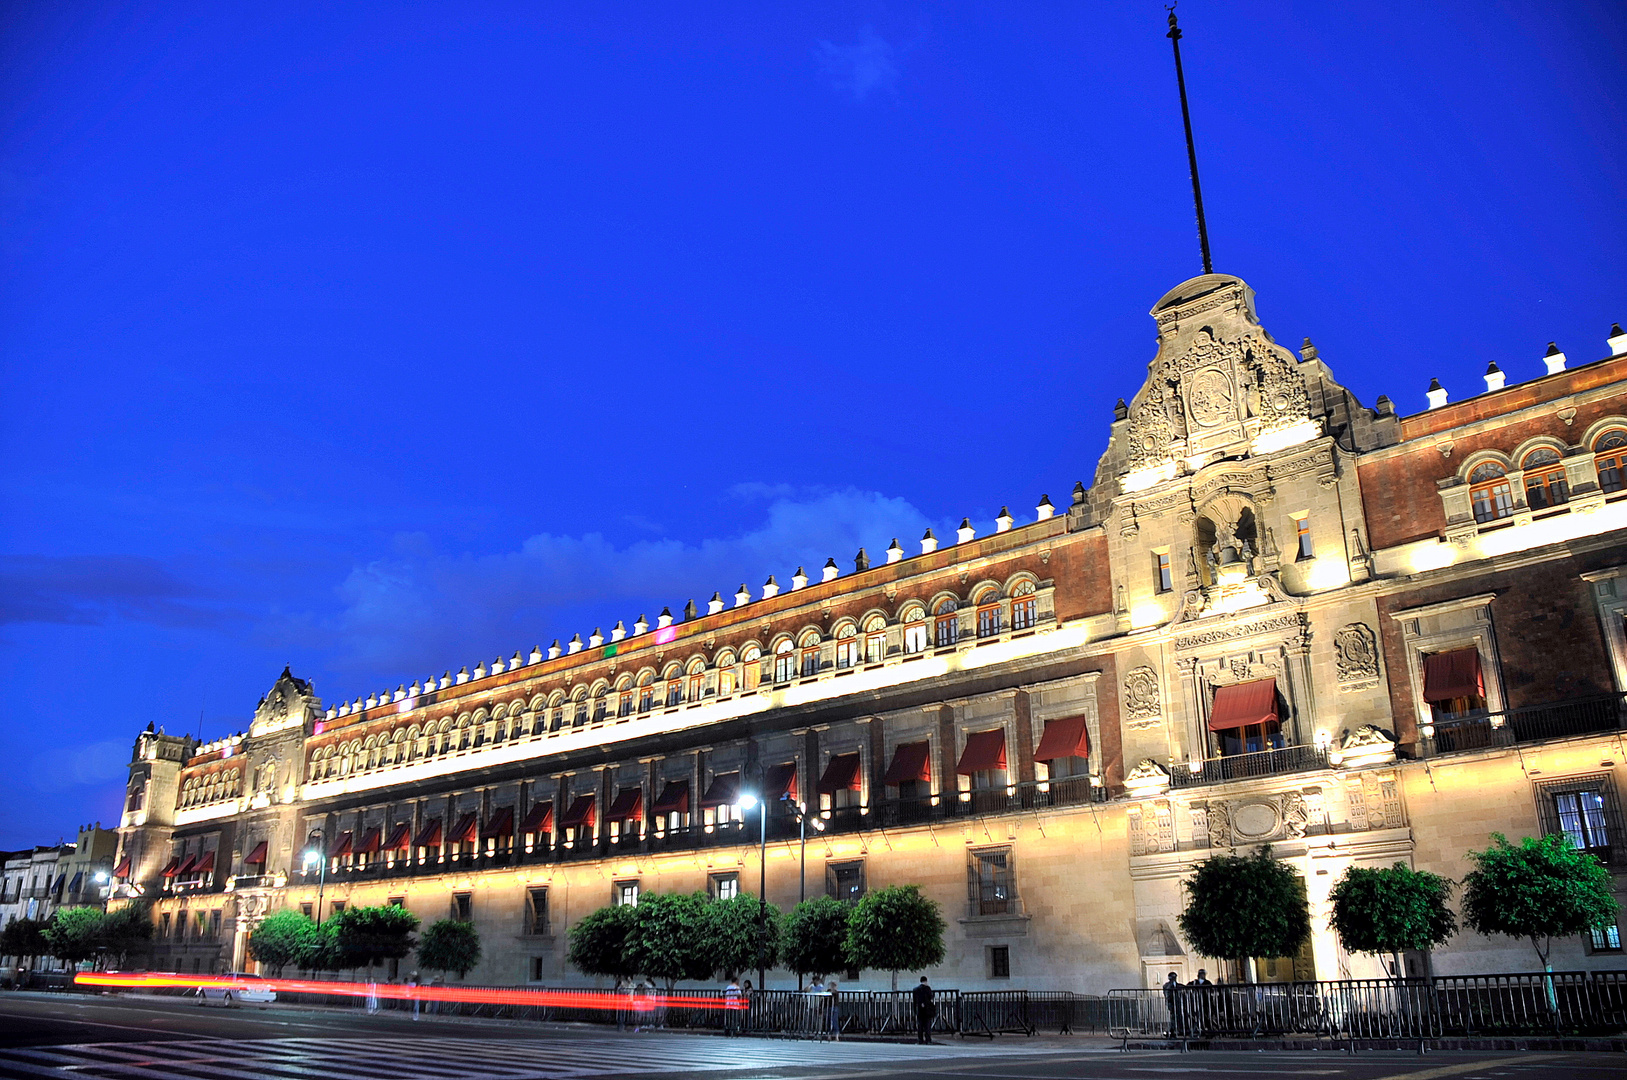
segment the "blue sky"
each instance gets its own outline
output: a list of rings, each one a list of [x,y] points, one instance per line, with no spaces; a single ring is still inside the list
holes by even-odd
[[[1136,391],[1153,351],[1152,302],[1199,267],[1162,4],[730,4],[194,5],[148,4],[12,5],[0,31],[0,579],[0,724],[17,768],[0,791],[0,848],[54,841],[85,820],[114,821],[131,739],[148,722],[213,738],[239,729],[285,662],[333,703],[749,584],[955,526],[964,515],[986,530],[1003,503],[1020,517],[1093,473],[1115,399]],[[1275,4],[1189,0],[1179,9],[1216,267],[1251,281],[1267,328],[1292,347],[1307,335],[1363,402],[1388,392],[1404,412],[1419,409],[1431,375],[1464,397],[1494,359],[1516,380],[1536,376],[1550,339],[1579,361],[1600,358],[1610,322],[1627,318],[1624,9],[1619,3]]]

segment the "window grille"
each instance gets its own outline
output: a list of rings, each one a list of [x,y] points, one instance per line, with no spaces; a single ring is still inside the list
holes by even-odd
[[[1595,855],[1606,864],[1615,863],[1614,849],[1622,844],[1622,819],[1617,795],[1608,775],[1599,775],[1539,783],[1538,787],[1541,821],[1545,834],[1564,834],[1580,849]]]
[[[969,897],[972,915],[998,915],[1015,911],[1015,890],[1012,855],[1010,847],[974,850],[968,865]]]
[[[463,922],[469,922],[472,918],[472,892],[455,892],[452,897],[450,917],[456,921]]]
[[[545,935],[549,933],[548,891],[547,887],[532,887],[527,889],[527,933],[535,935]]]
[[[833,898],[845,903],[856,903],[866,893],[865,866],[862,860],[843,862],[827,863],[826,874],[827,894]]]

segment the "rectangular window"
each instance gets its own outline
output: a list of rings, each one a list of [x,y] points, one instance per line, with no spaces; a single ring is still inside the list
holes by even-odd
[[[544,957],[532,957],[530,960],[530,981],[535,982],[539,982],[543,981],[544,975]]]
[[[860,661],[859,640],[855,638],[846,638],[839,640],[836,647],[835,664],[838,669],[847,669],[856,666]]]
[[[1553,797],[1560,830],[1568,837],[1577,848],[1595,855],[1608,864],[1611,860],[1611,837],[1606,820],[1604,795],[1600,790],[1581,790],[1568,792],[1555,793]]]
[[[1590,949],[1594,952],[1621,952],[1622,948],[1619,924],[1614,923],[1602,929],[1590,929],[1588,936]]]
[[[1013,600],[1011,626],[1013,631],[1020,631],[1030,629],[1036,624],[1037,607],[1036,598],[1032,596],[1024,596]]]
[[[917,654],[923,652],[928,646],[927,628],[925,623],[915,623],[905,627],[903,638],[904,651],[908,654]]]
[[[1168,552],[1153,552],[1155,579],[1155,590],[1160,593],[1166,593],[1173,590],[1173,582],[1170,556]]]
[[[787,650],[776,654],[774,660],[774,682],[779,683],[789,682],[794,676],[795,657],[791,651]]]
[[[220,935],[222,920],[222,913],[220,909],[213,909],[210,914],[210,935],[212,939],[218,940]]]
[[[330,905],[330,918],[345,910],[346,905],[346,901],[332,901]]]
[[[1000,605],[996,604],[978,608],[977,614],[977,633],[979,638],[985,638],[997,636],[1002,632],[1002,611]]]
[[[535,935],[545,935],[549,933],[548,892],[547,887],[532,887],[527,889],[527,933]]]
[[[711,875],[709,879],[709,892],[712,898],[718,900],[727,900],[732,899],[740,895],[740,881],[738,872]]]
[[[803,650],[801,660],[801,677],[806,678],[817,676],[820,668],[819,648],[815,647]]]
[[[639,898],[640,886],[637,880],[614,881],[613,888],[612,901],[615,906],[636,906]]]
[[[1010,977],[1010,959],[1008,946],[992,946],[989,950],[989,960],[990,978],[1005,979]]]
[[[313,918],[313,904],[308,902],[300,904],[301,913],[308,919]],[[166,914],[165,919],[167,924],[168,917]]]
[[[939,616],[936,620],[936,646],[941,648],[955,645],[958,640],[958,614],[947,614]]]
[[[737,679],[735,669],[731,667],[725,667],[719,671],[718,680],[718,696],[726,696],[731,695],[735,692]]]
[[[472,917],[472,892],[457,892],[452,894],[450,916],[453,920],[461,922],[470,922]]]
[[[1308,517],[1300,517],[1295,519],[1297,543],[1297,559],[1309,559],[1314,557],[1314,548],[1312,540]]]
[[[653,708],[653,704],[655,691],[653,684],[640,687],[638,709],[641,713],[648,712]]]
[[[866,662],[871,664],[880,663],[885,659],[886,649],[886,631],[870,632],[866,638]]]
[[[632,690],[622,692],[619,696],[618,707],[618,717],[627,717],[633,714],[634,708],[634,696]]]
[[[675,707],[683,702],[683,685],[681,679],[673,679],[668,684],[665,702],[667,707]]]
[[[159,936],[166,939],[170,934],[172,918],[170,913],[166,912],[160,914],[160,921]],[[306,910],[307,917],[309,914],[309,905],[302,905]]]
[[[387,905],[393,907],[404,908],[406,896],[397,895],[388,898]]]
[[[690,676],[688,691],[690,702],[700,702],[704,696],[704,686],[705,678],[704,674],[695,674]]]
[[[865,893],[865,881],[864,862],[860,860],[827,864],[827,895],[845,903],[856,903]]]
[[[1014,911],[1015,894],[1011,852],[1009,847],[974,850],[968,868],[971,914],[981,916],[1006,914]]]

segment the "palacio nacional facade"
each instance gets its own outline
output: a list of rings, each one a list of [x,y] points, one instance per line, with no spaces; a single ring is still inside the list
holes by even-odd
[[[943,908],[949,955],[929,976],[940,987],[1108,990],[1226,966],[1193,953],[1176,928],[1183,876],[1210,854],[1269,849],[1305,878],[1317,932],[1302,956],[1258,965],[1265,979],[1379,976],[1379,960],[1345,953],[1327,925],[1327,894],[1346,866],[1405,863],[1460,879],[1489,836],[1564,832],[1617,867],[1627,867],[1620,809],[1627,632],[1627,335],[1613,327],[1603,357],[1550,354],[1453,402],[1436,386],[1420,413],[1357,402],[1308,342],[1298,355],[1271,340],[1241,279],[1213,273],[1179,284],[1153,306],[1159,344],[1141,388],[1115,410],[1107,449],[1088,488],[845,562],[585,636],[335,705],[285,670],[238,735],[206,745],[149,729],[136,739],[115,870],[115,900],[153,899],[157,970],[253,970],[245,935],[269,911],[401,902],[425,920],[472,919],[485,947],[472,983],[586,985],[565,961],[566,931],[589,910],[655,893],[757,891],[760,822],[741,794],[765,799],[767,900],[787,910],[803,893],[851,899],[886,884],[917,883]],[[1529,944],[1464,932],[1431,958],[1437,973],[1530,970]],[[1618,930],[1555,944],[1556,968],[1621,967]]]

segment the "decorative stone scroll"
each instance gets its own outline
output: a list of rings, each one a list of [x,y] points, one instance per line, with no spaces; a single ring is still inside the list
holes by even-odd
[[[1334,635],[1338,686],[1342,692],[1352,692],[1370,689],[1378,685],[1379,673],[1376,639],[1373,630],[1364,623],[1356,622],[1342,627]]]
[[[1124,709],[1127,725],[1132,728],[1144,728],[1155,725],[1161,719],[1161,698],[1156,672],[1150,666],[1141,666],[1129,672],[1124,681]]]

